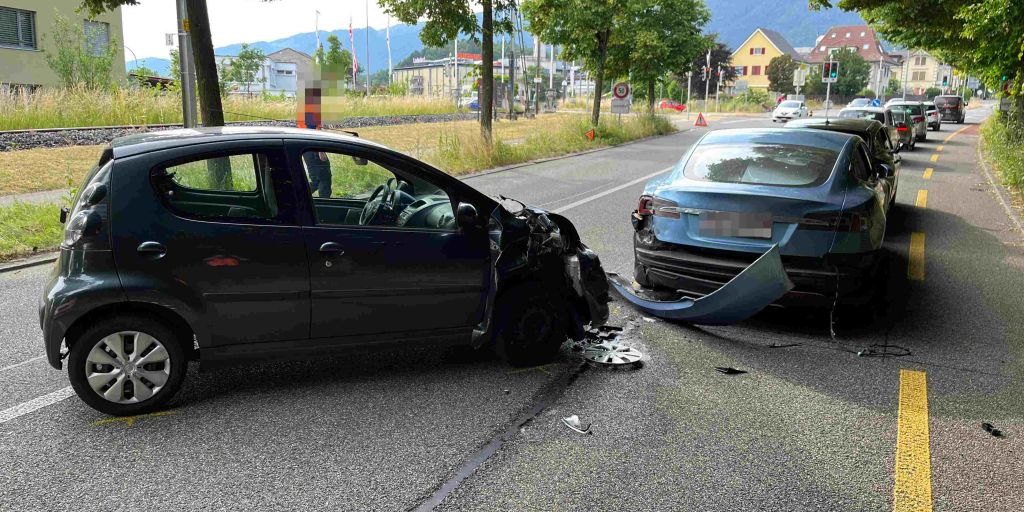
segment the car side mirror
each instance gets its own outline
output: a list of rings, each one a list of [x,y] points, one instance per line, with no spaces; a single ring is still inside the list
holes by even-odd
[[[876,168],[876,173],[880,178],[884,178],[888,179],[893,177],[895,172],[894,167],[888,164],[884,163],[879,163]]]
[[[474,205],[469,203],[461,202],[458,205],[456,215],[456,222],[459,227],[463,229],[469,229],[475,226],[477,222],[478,213]]]

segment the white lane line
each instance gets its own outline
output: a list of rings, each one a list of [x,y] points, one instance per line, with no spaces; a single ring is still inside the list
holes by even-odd
[[[2,424],[40,409],[69,398],[75,394],[72,388],[69,386],[14,406],[0,412],[0,424]]]
[[[752,120],[759,119],[757,118],[742,118],[744,119],[740,119],[725,121],[721,121],[720,124],[726,124],[724,125],[748,122]]]
[[[644,182],[673,169],[675,167],[671,166],[612,188],[591,196],[582,199],[556,209],[552,210],[553,213],[562,213],[568,210],[606,196],[637,184]]]
[[[0,367],[0,372],[4,372],[24,365],[40,359],[44,359],[45,355],[40,355],[18,363],[1,368]]]

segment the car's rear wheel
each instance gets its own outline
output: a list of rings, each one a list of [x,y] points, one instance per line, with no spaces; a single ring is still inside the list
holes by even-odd
[[[548,363],[554,359],[560,347],[567,337],[565,315],[563,309],[555,299],[555,295],[538,283],[530,283],[517,286],[503,294],[499,301],[496,313],[496,335],[494,345],[496,353],[509,364],[516,367],[527,367]]]
[[[187,368],[187,358],[180,341],[172,330],[156,319],[140,315],[113,316],[97,322],[72,341],[68,362],[69,379],[74,390],[84,402],[98,411],[117,416],[135,415],[150,412],[159,408],[174,396],[180,387]]]

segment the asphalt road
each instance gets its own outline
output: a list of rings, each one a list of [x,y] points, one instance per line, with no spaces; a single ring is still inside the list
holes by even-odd
[[[0,275],[0,414],[44,396],[49,405],[0,423],[0,510],[217,509],[405,510],[444,496],[440,510],[891,510],[905,483],[897,479],[896,453],[914,439],[899,436],[901,369],[924,371],[927,381],[926,462],[934,510],[1021,510],[1024,498],[1021,469],[1024,381],[1024,245],[976,163],[977,124],[989,109],[970,110],[966,126],[946,125],[904,158],[897,208],[886,239],[895,267],[888,317],[867,325],[850,325],[829,336],[827,316],[815,311],[768,311],[738,326],[703,328],[647,320],[620,302],[614,303],[611,323],[625,327],[622,337],[645,352],[645,367],[634,371],[579,370],[579,360],[568,351],[556,364],[532,370],[512,370],[493,360],[469,357],[460,351],[422,346],[349,354],[331,359],[191,373],[169,413],[114,421],[65,396],[66,376],[44,363],[35,308],[44,266]],[[473,186],[561,212],[570,218],[610,270],[630,274],[632,259],[628,217],[646,180],[671,166],[702,133],[700,129],[469,179]],[[912,233],[924,234],[924,280],[906,281]],[[772,125],[766,118],[713,119],[711,129]],[[559,421],[572,413],[592,425],[592,436],[577,435]],[[504,442],[478,468],[479,451],[497,438]],[[983,421],[997,425],[1006,435],[997,439],[980,428]],[[727,365],[750,372],[730,377],[713,370]],[[919,207],[919,190],[928,190],[927,204]],[[857,353],[907,354],[864,358]]]

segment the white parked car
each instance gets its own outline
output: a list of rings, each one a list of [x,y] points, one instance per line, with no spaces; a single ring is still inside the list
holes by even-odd
[[[802,101],[788,100],[780,103],[772,113],[772,122],[784,121],[783,122],[798,118],[805,118],[810,116],[806,104]]]

